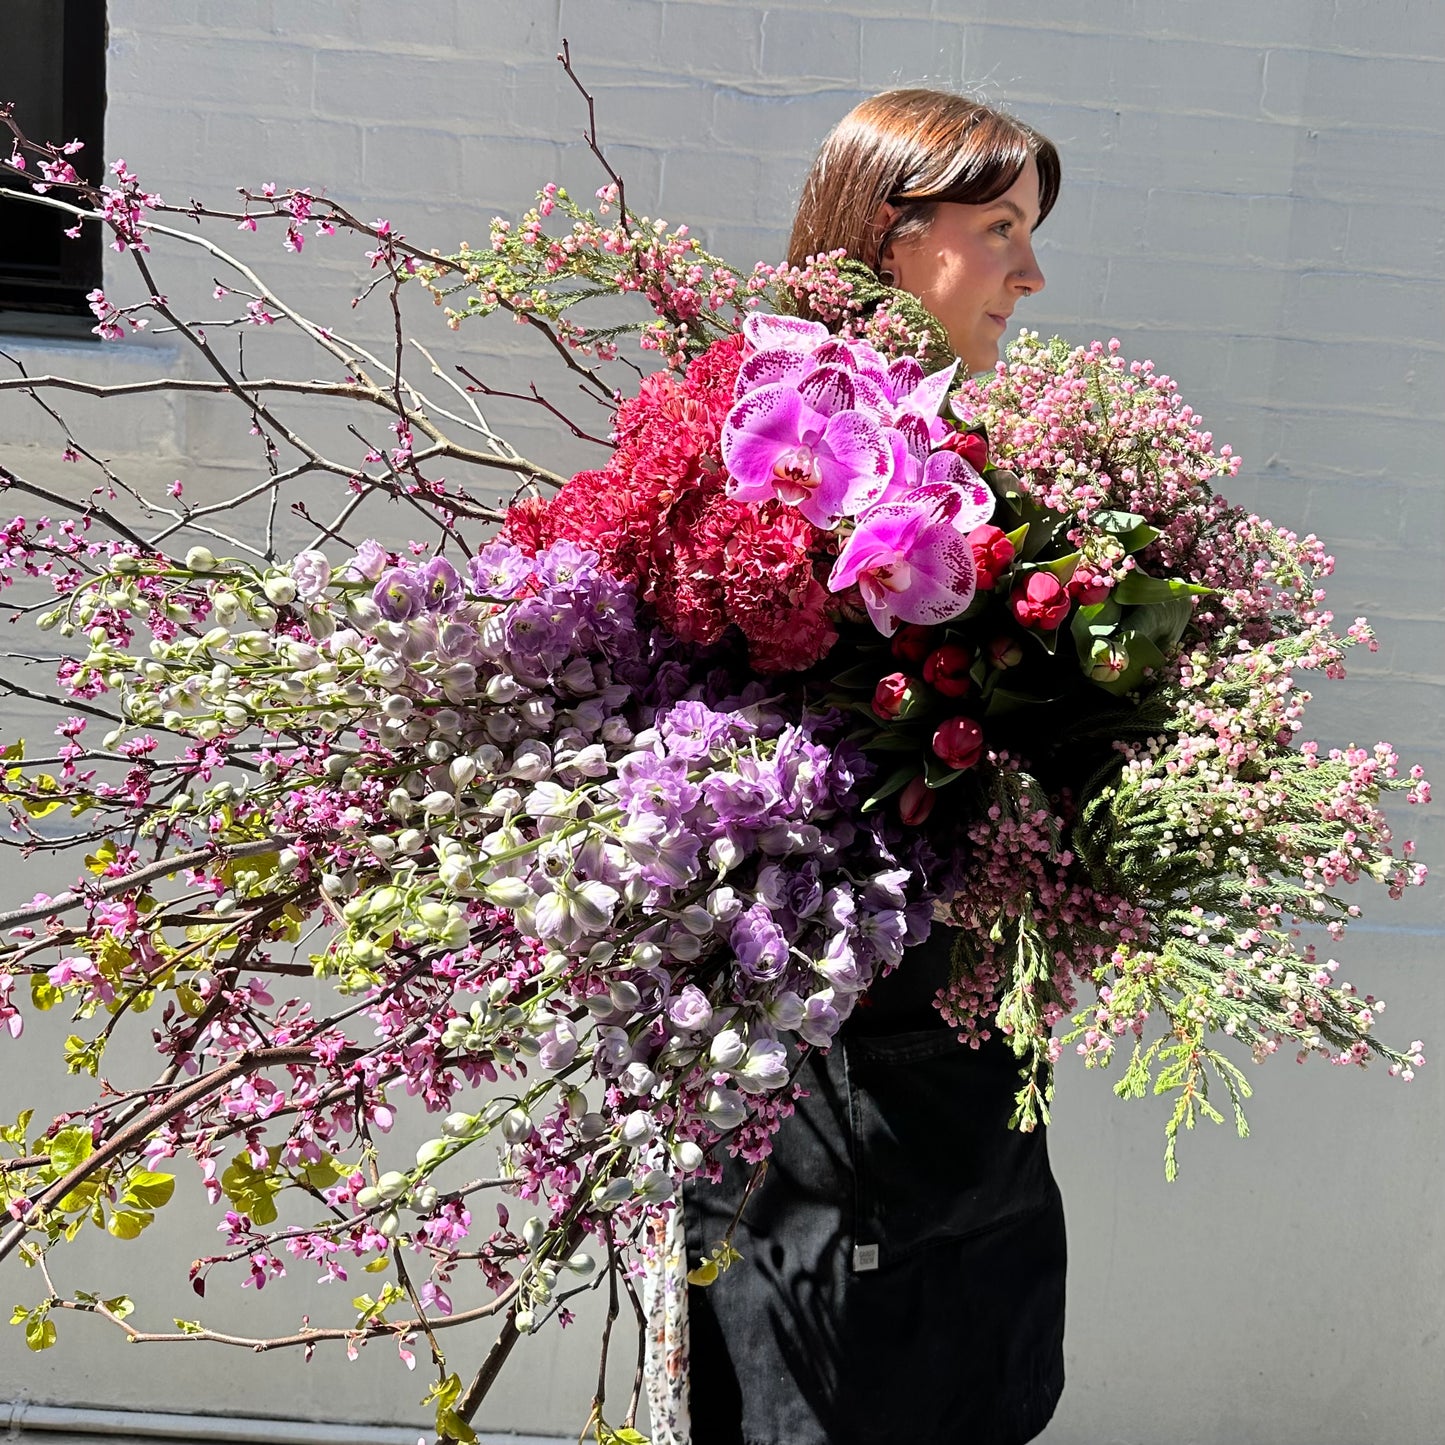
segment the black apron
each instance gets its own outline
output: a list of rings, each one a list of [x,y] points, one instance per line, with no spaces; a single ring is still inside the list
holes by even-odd
[[[733,1239],[743,1257],[707,1288],[689,1288],[693,1445],[1022,1445],[1045,1428],[1061,1392],[1066,1248],[1061,1198],[1050,1171],[1043,1129],[1027,1136],[1006,1127],[1019,1081],[1017,1060],[997,1037],[976,1050],[960,1044],[930,1002],[947,978],[951,933],[939,926],[855,1012],[826,1056],[813,1052],[799,1076],[809,1094],[779,1129],[764,1179],[749,1201]],[[728,1158],[720,1186],[691,1182],[684,1191],[689,1267],[722,1240],[754,1166]]]

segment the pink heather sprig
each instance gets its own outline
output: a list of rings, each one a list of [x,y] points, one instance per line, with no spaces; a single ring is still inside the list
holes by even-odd
[[[1174,379],[1156,373],[1151,362],[1125,362],[1116,340],[1077,349],[1024,331],[1011,345],[993,374],[967,380],[954,397],[954,412],[967,423],[986,426],[993,460],[1017,474],[1023,490],[1033,501],[1072,520],[1070,534],[1093,569],[1119,578],[1136,565],[1151,575],[1175,576],[1217,590],[1197,604],[1193,626],[1203,636],[1231,626],[1247,628],[1251,640],[1308,624],[1323,595],[1319,585],[1334,564],[1315,536],[1300,537],[1229,504],[1212,489],[1216,479],[1236,475],[1241,461],[1227,445],[1215,451],[1211,434],[1181,397]],[[1131,559],[1088,523],[1102,510],[1136,514],[1161,531],[1157,541]]]
[[[657,350],[670,365],[678,367],[716,338],[733,333],[760,291],[755,278],[744,278],[703,249],[686,225],[669,231],[665,222],[628,215],[611,224],[603,220],[616,202],[616,186],[602,188],[596,214],[579,206],[563,188],[549,182],[538,195],[538,204],[515,222],[500,218],[493,220],[488,250],[464,249],[447,259],[447,268],[422,268],[421,277],[440,305],[466,291],[465,304],[446,308],[449,325],[505,307],[522,320],[533,316],[557,327],[558,338],[578,353],[606,360],[616,355],[618,338],[634,332],[645,350]],[[642,296],[656,316],[656,321],[589,326],[568,313],[603,295]],[[549,233],[546,223],[558,213],[572,224],[564,235]]]

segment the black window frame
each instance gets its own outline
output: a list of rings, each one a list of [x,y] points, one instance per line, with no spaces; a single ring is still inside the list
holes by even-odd
[[[61,87],[62,136],[28,136],[32,140],[62,143],[78,137],[85,147],[70,160],[85,181],[96,185],[104,178],[104,124],[106,105],[107,14],[105,0],[63,0]],[[61,238],[58,263],[40,271],[8,269],[0,260],[0,329],[12,329],[29,317],[90,315],[86,294],[102,285],[104,236],[100,223],[85,223],[78,239]],[[7,199],[3,192],[31,184],[8,171],[0,175],[0,213],[27,203]],[[61,213],[52,213],[56,237],[70,224]],[[8,135],[0,140],[9,154]],[[23,129],[26,118],[17,116]]]

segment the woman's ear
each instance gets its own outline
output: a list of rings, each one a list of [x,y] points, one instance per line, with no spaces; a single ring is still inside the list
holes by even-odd
[[[899,214],[899,208],[885,201],[880,203],[872,219],[870,249],[878,256],[875,268],[880,274],[886,271],[893,275],[896,285],[897,267],[896,248],[891,240],[884,241]]]

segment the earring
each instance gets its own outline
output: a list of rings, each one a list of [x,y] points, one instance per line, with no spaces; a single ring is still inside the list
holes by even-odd
[[[884,286],[891,287],[896,286],[896,278],[893,272],[887,269],[880,269],[878,273],[879,280]]]

